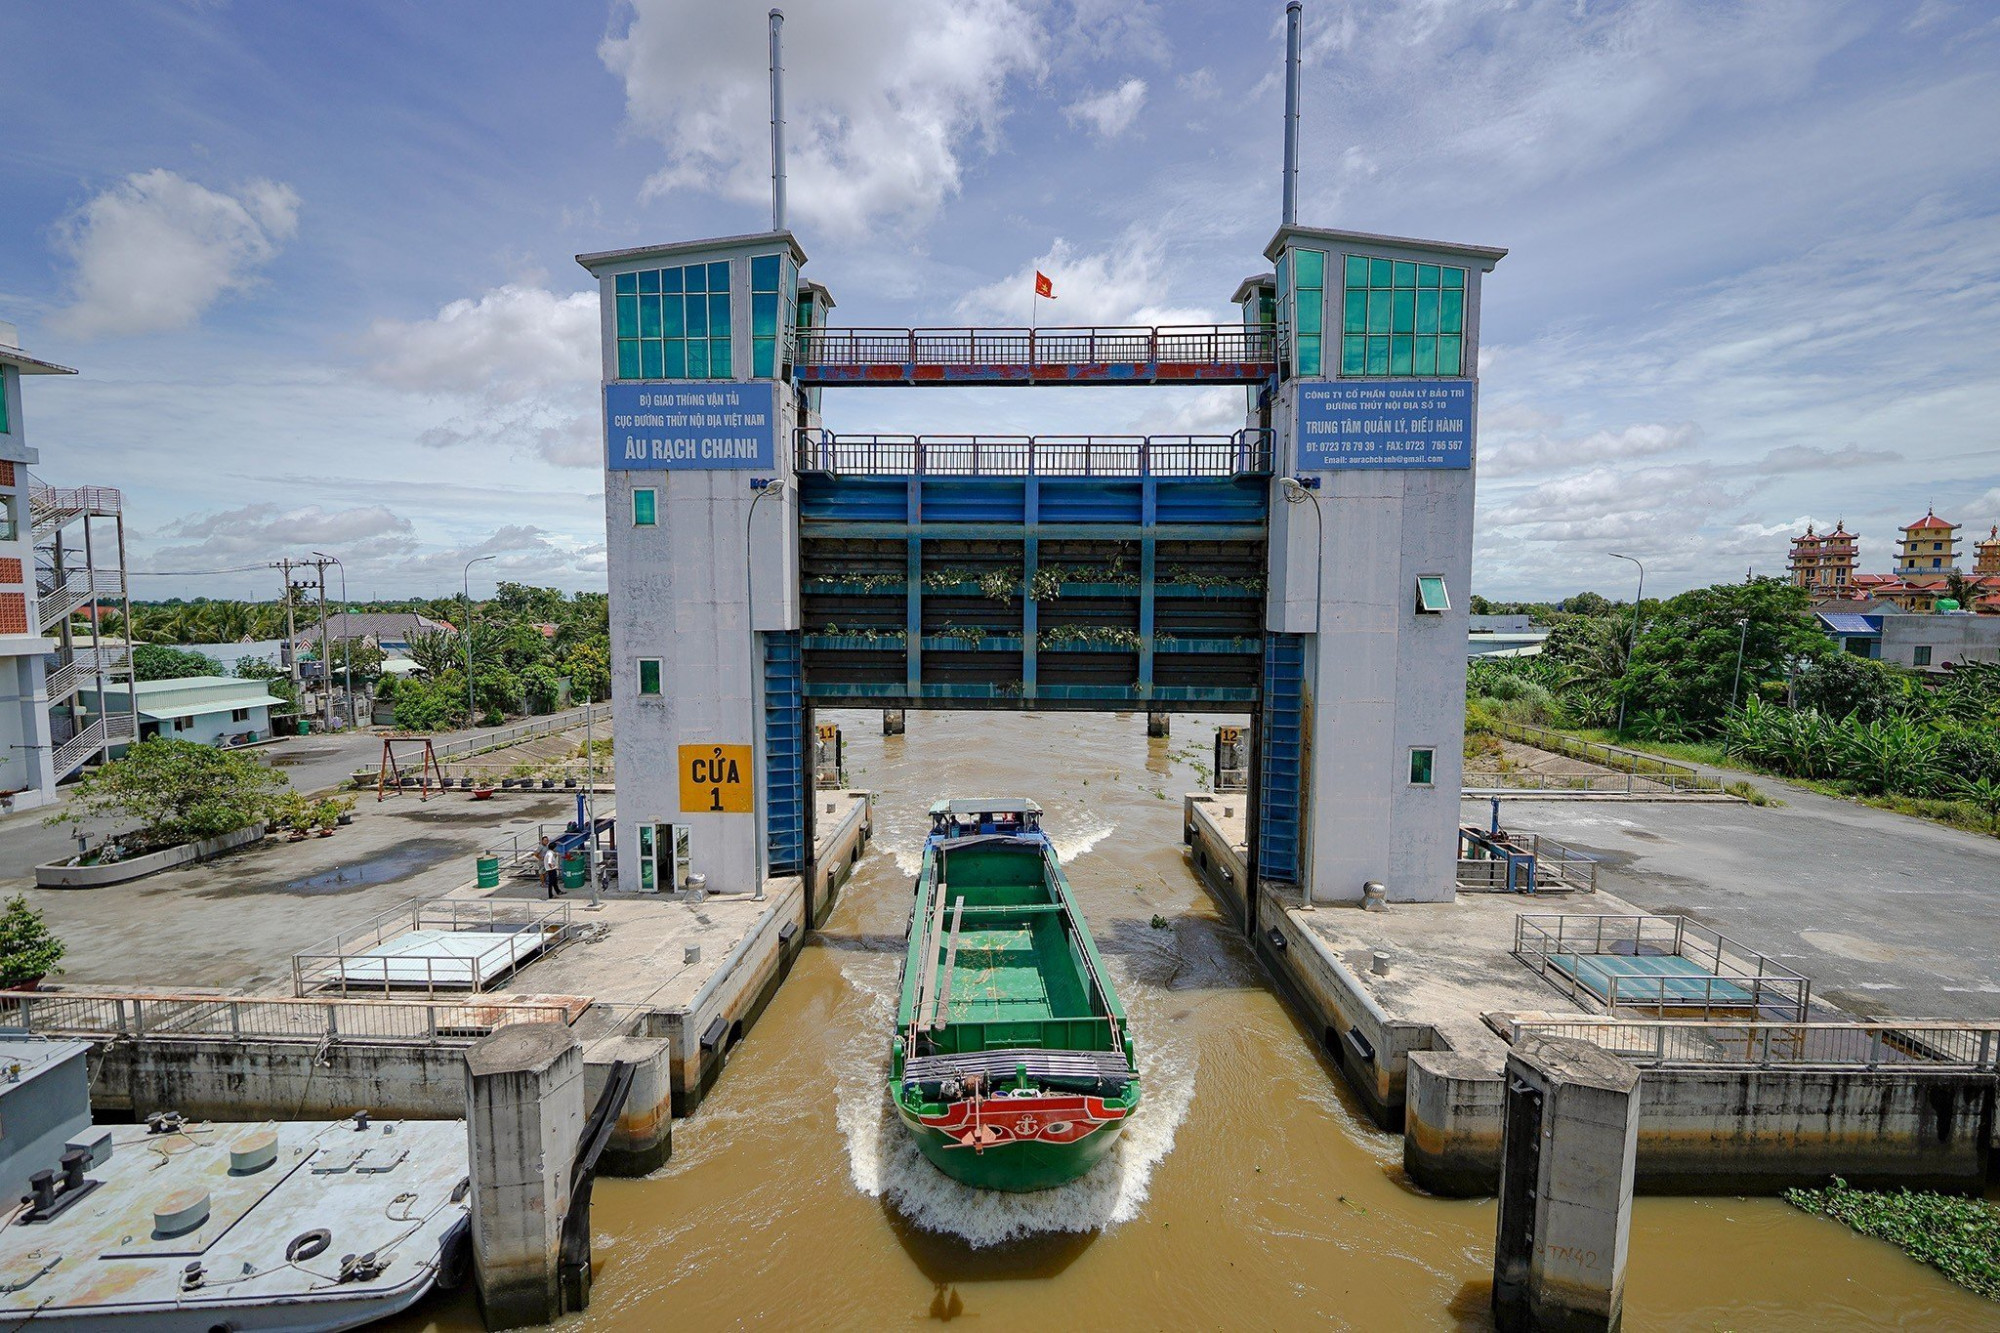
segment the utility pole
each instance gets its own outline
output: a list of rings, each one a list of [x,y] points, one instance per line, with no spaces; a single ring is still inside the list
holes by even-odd
[[[587,862],[586,871],[591,893],[591,908],[601,907],[597,826],[595,820],[594,787],[593,706],[587,695],[585,702],[586,759],[585,806],[588,834],[585,845]]]
[[[322,677],[323,729],[329,732],[333,731],[333,703],[331,687],[332,676],[326,605],[326,587],[325,572],[328,562],[324,557],[314,561],[318,578],[318,597]]]
[[[297,659],[296,646],[295,603],[290,575],[294,564],[288,557],[276,562],[272,566],[280,569],[284,588],[284,602],[286,621],[286,635],[283,654],[288,664],[294,705],[298,706],[300,694],[300,673]]]

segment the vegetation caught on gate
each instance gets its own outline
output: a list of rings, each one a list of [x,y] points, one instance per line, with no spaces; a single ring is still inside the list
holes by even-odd
[[[1859,1233],[1891,1242],[1915,1259],[1934,1268],[1956,1283],[1987,1297],[2000,1299],[2000,1210],[1982,1200],[1902,1189],[1892,1193],[1857,1190],[1836,1176],[1826,1188],[1787,1190],[1784,1198],[1801,1210],[1844,1223]]]

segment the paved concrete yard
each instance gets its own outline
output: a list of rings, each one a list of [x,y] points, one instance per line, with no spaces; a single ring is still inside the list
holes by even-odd
[[[1683,913],[1812,977],[1814,997],[1861,1016],[1990,1019],[2000,1016],[2000,842],[1758,778],[1756,783],[1788,803],[1783,808],[1728,804],[1508,800],[1502,811],[1508,826],[1541,833],[1603,858],[1598,885],[1654,913]],[[1486,821],[1487,803],[1474,799],[1463,806],[1467,821]]]
[[[558,793],[480,803],[456,792],[421,804],[414,796],[360,803],[353,824],[328,837],[292,843],[275,837],[212,862],[105,888],[82,890],[22,889],[70,947],[58,984],[160,988],[224,988],[274,994],[291,994],[290,956],[407,899],[438,897],[472,878],[476,852],[517,831],[533,843],[536,823],[562,824],[573,816],[574,802]]]

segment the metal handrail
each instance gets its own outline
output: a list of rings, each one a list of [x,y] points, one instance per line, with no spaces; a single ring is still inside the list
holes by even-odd
[[[1278,335],[1275,326],[1226,323],[1212,325],[1032,327],[826,327],[797,330],[790,352],[797,367],[896,365],[972,366],[983,365],[1160,364],[1273,363],[1278,359]]]
[[[797,432],[797,467],[802,471],[849,475],[1127,477],[1221,477],[1269,473],[1272,465],[1273,436],[1270,430],[1246,428],[1227,435],[1020,436],[841,434],[807,428]]]
[[[1576,914],[1518,914],[1515,921],[1514,955],[1544,978],[1561,987],[1573,1002],[1588,996],[1614,1013],[1621,1007],[1700,1009],[1705,1016],[1715,1010],[1775,1012],[1802,1023],[1810,1011],[1811,979],[1686,917]],[[1631,956],[1648,946],[1663,954],[1687,958],[1706,969],[1699,973],[1633,976],[1605,973],[1602,992],[1584,981],[1582,958],[1628,952],[1620,947],[1628,944]],[[1699,1001],[1686,993],[1686,988],[1699,983],[1703,989]],[[1572,960],[1567,968],[1556,961],[1565,957]]]
[[[1591,1042],[1632,1063],[1647,1066],[1694,1065],[1877,1067],[1889,1065],[2000,1071],[2000,1024],[1918,1019],[1887,1022],[1755,1022],[1578,1017],[1510,1020],[1510,1040],[1517,1044],[1526,1035],[1556,1036]]]
[[[40,1034],[111,1038],[157,1036],[226,1038],[469,1041],[505,1024],[530,1022],[572,1023],[575,1014],[569,1005],[518,1001],[502,997],[463,1002],[245,996],[66,988],[58,991],[0,991],[0,1030]]]

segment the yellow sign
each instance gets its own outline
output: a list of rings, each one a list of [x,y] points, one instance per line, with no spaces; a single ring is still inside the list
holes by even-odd
[[[1229,745],[1239,744],[1241,740],[1241,729],[1233,726],[1217,727],[1217,737],[1223,743]]]
[[[681,809],[683,813],[752,813],[754,809],[752,751],[749,745],[707,745],[680,745],[679,760]]]
[[[831,743],[837,740],[839,729],[837,724],[818,724],[816,728],[817,736],[821,742]]]

